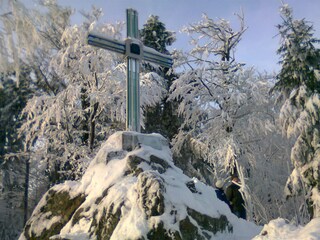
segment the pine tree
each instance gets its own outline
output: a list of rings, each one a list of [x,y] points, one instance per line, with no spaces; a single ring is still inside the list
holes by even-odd
[[[176,101],[168,101],[168,97],[170,88],[173,82],[177,76],[171,72],[168,68],[156,68],[150,64],[143,64],[145,71],[156,71],[159,75],[163,77],[164,82],[160,83],[164,86],[165,93],[160,103],[153,107],[149,107],[145,109],[144,113],[145,117],[145,132],[156,132],[161,134],[166,137],[170,140],[172,140],[174,135],[178,132],[178,129],[181,123],[180,119],[177,113],[177,107],[178,105]],[[160,21],[158,16],[151,15],[143,26],[143,28],[140,32],[141,39],[145,45],[154,49],[164,54],[170,54],[166,47],[169,46],[175,41],[175,36],[173,32],[167,30],[164,23]]]
[[[278,27],[281,39],[281,45],[278,52],[281,58],[280,64],[282,68],[277,76],[277,82],[274,89],[279,90],[284,100],[280,114],[280,118],[284,134],[296,140],[291,151],[291,160],[294,166],[292,173],[287,182],[286,194],[289,196],[300,195],[304,195],[306,204],[301,214],[305,214],[308,210],[311,218],[320,216],[320,143],[320,80],[319,76],[320,64],[320,51],[316,46],[320,41],[313,36],[314,33],[312,25],[304,19],[300,20],[293,19],[292,9],[287,5],[283,5],[281,11],[283,22]]]
[[[172,45],[172,44],[175,40],[175,36],[173,32],[167,30],[165,26],[165,24],[160,21],[158,16],[151,15],[143,26],[143,28],[140,32],[140,35],[141,39],[145,45],[154,49],[161,53],[165,54],[169,54],[169,52],[166,47]]]
[[[307,89],[313,92],[320,92],[320,85],[318,77],[316,75],[316,70],[318,70],[320,65],[319,60],[320,51],[315,46],[320,40],[313,37],[313,26],[305,20],[294,20],[291,9],[285,5],[282,8],[282,15],[283,23],[278,26],[279,33],[282,41],[282,44],[277,52],[281,58],[280,65],[281,63],[281,70],[277,77],[277,82],[275,85],[275,89],[279,90],[288,94],[295,88],[305,85]]]

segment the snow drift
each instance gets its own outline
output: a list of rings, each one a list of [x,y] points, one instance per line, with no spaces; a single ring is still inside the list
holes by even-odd
[[[69,181],[51,188],[42,198],[25,227],[19,239],[75,239],[79,240],[98,239],[237,239],[251,239],[259,233],[262,228],[238,218],[231,213],[227,205],[217,199],[214,189],[200,182],[196,179],[190,179],[178,168],[174,165],[169,147],[166,141],[162,136],[155,134],[148,135],[129,132],[118,132],[110,137],[101,148],[84,175],[80,182]]]
[[[287,223],[283,218],[279,218],[269,222],[269,223],[265,225],[259,236],[255,236],[254,240],[320,240],[320,218],[316,218],[312,220],[305,226],[298,226],[291,224]]]

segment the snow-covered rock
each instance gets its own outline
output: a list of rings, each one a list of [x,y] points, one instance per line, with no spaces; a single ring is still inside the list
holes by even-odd
[[[20,240],[29,239],[75,239],[79,240],[98,239],[212,239],[250,239],[260,232],[262,228],[238,218],[231,213],[227,205],[217,199],[214,189],[200,182],[196,179],[191,179],[173,164],[171,153],[166,140],[158,134],[141,134],[130,132],[118,132],[111,136],[101,148],[82,178],[79,182],[69,181],[51,188],[43,197],[26,224],[24,231],[20,236]]]

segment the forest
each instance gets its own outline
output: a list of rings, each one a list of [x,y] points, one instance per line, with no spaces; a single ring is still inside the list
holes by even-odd
[[[260,72],[238,59],[236,49],[246,34],[247,26],[243,12],[236,13],[238,28],[234,29],[229,21],[204,14],[200,19],[182,30],[189,38],[192,48],[189,52],[182,49],[168,50],[168,46],[173,46],[176,39],[175,33],[167,29],[159,16],[151,15],[140,31],[140,37],[143,44],[173,57],[174,65],[170,69],[142,61],[140,73],[141,105],[141,127],[143,133],[161,133],[170,143],[175,165],[182,169],[185,174],[213,186],[218,179],[227,184],[232,176],[237,175],[241,182],[240,190],[245,202],[247,220],[262,225],[280,217],[293,223],[303,225],[320,216],[320,42],[315,36],[312,24],[305,19],[296,19],[291,6],[284,4],[278,7],[282,21],[277,26],[280,41],[277,52],[279,59],[280,71],[276,73]],[[28,8],[21,0],[3,1],[0,17],[0,228],[0,239],[17,239],[30,215],[42,196],[50,187],[68,180],[77,180],[81,178],[93,157],[109,136],[118,131],[125,131],[126,113],[126,59],[121,55],[88,45],[87,34],[93,31],[120,40],[124,39],[125,22],[101,23],[102,10],[94,7],[88,12],[81,12],[83,21],[77,25],[71,25],[72,9],[59,5],[55,0],[39,1],[39,8]]]

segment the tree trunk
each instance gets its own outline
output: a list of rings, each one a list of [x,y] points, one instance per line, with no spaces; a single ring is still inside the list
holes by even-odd
[[[29,156],[27,160],[26,158],[25,168],[26,166],[25,179],[25,184],[24,201],[24,222],[23,220],[24,225],[26,224],[28,217],[28,197],[29,185],[29,181],[30,165],[30,161]]]
[[[93,149],[95,136],[95,118],[99,104],[100,103],[95,103],[93,106],[92,111],[90,117],[90,125],[89,142],[89,146],[91,150]]]

